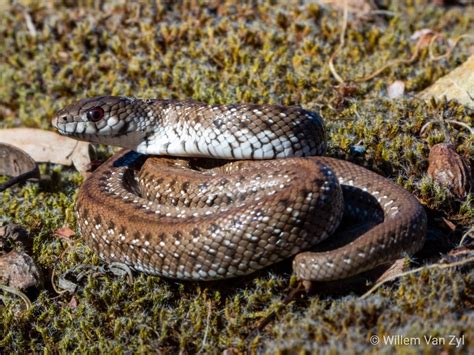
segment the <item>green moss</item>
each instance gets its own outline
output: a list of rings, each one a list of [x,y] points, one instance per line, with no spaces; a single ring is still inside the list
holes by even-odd
[[[351,88],[338,87],[326,64],[339,42],[341,13],[331,8],[291,1],[245,3],[228,0],[220,2],[159,2],[153,8],[129,2],[28,2],[0,5],[0,128],[22,126],[51,129],[50,120],[56,110],[77,98],[103,94],[172,98],[191,98],[211,103],[249,102],[262,103],[296,104],[322,112],[328,127],[329,155],[352,160],[387,176],[418,196],[429,209],[457,223],[462,232],[474,222],[474,202],[471,196],[461,202],[426,177],[427,159],[430,147],[447,139],[457,146],[458,153],[472,160],[474,153],[474,138],[463,128],[445,123],[450,119],[473,125],[472,111],[452,102],[423,102],[410,95],[425,88],[469,57],[469,46],[458,45],[451,56],[439,62],[430,61],[426,47],[412,64],[391,67],[375,78]],[[46,287],[36,296],[32,295],[33,307],[25,312],[19,299],[1,293],[0,312],[0,353],[33,351],[76,352],[218,352],[224,350],[282,352],[304,351],[359,352],[468,352],[473,346],[473,265],[451,270],[431,270],[402,278],[399,282],[381,288],[365,301],[348,292],[346,297],[315,296],[297,299],[284,309],[262,332],[252,332],[258,321],[279,308],[290,284],[290,267],[286,264],[244,279],[209,284],[181,283],[136,273],[132,281],[90,268],[80,281],[78,270],[67,277],[78,285],[76,294],[55,294],[48,279],[54,269],[56,285],[59,275],[80,265],[103,265],[78,236],[66,241],[53,233],[65,224],[75,229],[73,210],[75,194],[83,178],[70,168],[41,166],[42,183],[18,186],[0,194],[0,221],[18,222],[27,228],[34,239],[33,256],[47,276]],[[428,1],[389,2],[393,16],[364,19],[349,18],[345,45],[335,60],[336,71],[346,80],[366,76],[393,59],[410,56],[416,44],[409,39],[415,30],[430,28],[452,37],[473,31],[473,8],[443,8],[430,5]],[[464,344],[459,349],[447,345],[434,348],[422,341],[419,347],[371,346],[369,340],[371,335],[435,336],[464,335]],[[384,99],[388,85],[395,80],[404,80],[408,96],[401,100]],[[365,146],[364,155],[353,154],[350,149],[357,144]],[[110,154],[109,148],[100,148],[99,157]],[[429,122],[439,122],[428,127],[422,135],[421,128]],[[442,43],[434,49],[443,52]],[[33,28],[26,23],[29,15]]]

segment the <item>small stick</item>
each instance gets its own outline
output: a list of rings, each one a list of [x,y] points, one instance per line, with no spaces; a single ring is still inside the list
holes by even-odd
[[[421,271],[432,269],[444,269],[467,264],[474,262],[474,257],[471,257],[457,262],[449,263],[439,263],[421,267],[411,270],[394,275],[384,280],[377,283],[370,289],[359,298],[365,299],[381,286],[386,283],[393,280],[409,275],[417,273]]]
[[[16,295],[21,298],[24,302],[26,307],[26,310],[29,310],[32,306],[32,304],[28,297],[22,292],[19,290],[15,288],[1,284],[0,285],[0,290]]]

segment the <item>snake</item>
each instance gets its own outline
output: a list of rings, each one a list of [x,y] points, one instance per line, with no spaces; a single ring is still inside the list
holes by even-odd
[[[78,229],[88,245],[107,263],[121,262],[135,270],[172,279],[202,281],[226,279],[250,274],[280,261],[293,257],[293,271],[299,279],[320,282],[345,279],[413,254],[423,246],[427,227],[427,217],[423,207],[413,195],[388,179],[352,162],[323,156],[327,147],[325,126],[321,115],[298,106],[243,104],[211,105],[192,100],[144,99],[122,96],[101,96],[82,99],[64,107],[55,114],[52,123],[60,134],[80,140],[117,146],[123,148],[106,161],[85,180],[79,191],[75,207]],[[348,229],[341,234],[336,232],[343,219],[350,221]],[[356,221],[372,221],[358,225]]]

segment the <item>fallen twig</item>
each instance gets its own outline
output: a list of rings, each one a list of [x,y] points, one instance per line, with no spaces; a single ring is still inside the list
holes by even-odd
[[[457,262],[449,263],[439,263],[421,267],[411,270],[394,275],[384,280],[377,283],[370,289],[359,298],[365,299],[381,286],[386,283],[405,276],[417,273],[421,271],[433,269],[444,269],[458,266],[468,264],[474,261],[474,256]]]
[[[28,297],[22,292],[19,290],[15,288],[12,288],[12,287],[0,284],[0,289],[4,291],[5,292],[13,294],[21,298],[24,302],[27,310],[29,310],[32,306],[32,304]]]
[[[439,38],[446,40],[445,36],[443,34],[439,33],[435,33],[431,39],[429,43],[428,49],[430,58],[433,61],[437,61],[446,58],[450,56],[453,50],[461,40],[465,38],[469,38],[474,39],[474,35],[467,34],[463,34],[456,37],[452,39],[452,42],[445,53],[436,57],[433,53],[433,43]]]

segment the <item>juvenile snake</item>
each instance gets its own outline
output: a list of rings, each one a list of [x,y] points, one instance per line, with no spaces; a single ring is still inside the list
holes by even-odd
[[[52,122],[61,134],[84,140],[129,148],[114,155],[87,179],[80,189],[76,207],[79,229],[89,245],[107,262],[120,261],[140,271],[177,279],[208,280],[228,278],[247,274],[294,255],[293,268],[299,279],[318,281],[342,279],[416,252],[423,244],[426,231],[426,216],[422,207],[411,194],[383,177],[346,161],[314,156],[324,153],[326,145],[323,123],[320,115],[297,107],[241,104],[231,105],[208,105],[194,101],[142,100],[133,98],[105,96],[81,100],[58,111]],[[343,214],[358,220],[370,220],[375,224],[350,241],[323,242],[320,251],[313,250],[339,227]]]

